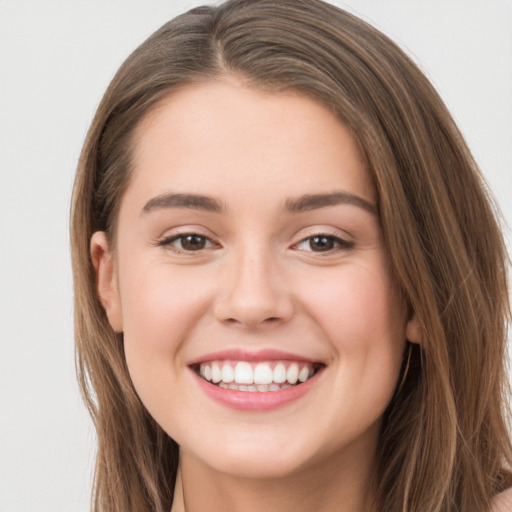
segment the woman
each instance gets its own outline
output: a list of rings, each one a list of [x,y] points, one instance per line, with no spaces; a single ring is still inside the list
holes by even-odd
[[[77,354],[80,383],[97,428],[99,445],[95,481],[95,511],[278,510],[413,511],[512,510],[509,500],[511,448],[505,417],[505,327],[508,311],[504,245],[476,165],[441,100],[421,72],[390,40],[354,16],[316,0],[231,0],[217,7],[196,8],[163,26],[127,59],[108,88],[88,134],[77,172],[72,211],[72,236],[75,285]]]

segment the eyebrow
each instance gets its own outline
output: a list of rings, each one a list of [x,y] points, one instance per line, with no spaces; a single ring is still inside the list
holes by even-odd
[[[147,213],[153,210],[172,208],[182,208],[200,210],[209,212],[220,213],[224,211],[225,209],[221,203],[210,197],[201,195],[185,193],[169,193],[157,196],[149,200],[142,209],[142,213]]]
[[[345,192],[333,192],[322,194],[309,194],[301,196],[297,198],[287,199],[284,206],[284,211],[291,213],[299,213],[341,204],[347,204],[361,208],[373,214],[377,213],[375,205],[356,195]],[[226,209],[223,204],[211,197],[202,195],[186,193],[169,193],[156,196],[148,201],[142,209],[142,214],[148,213],[154,210],[173,208],[182,208],[198,210],[216,213],[223,213]]]
[[[368,201],[356,195],[345,192],[331,192],[333,193],[304,195],[294,199],[288,199],[285,203],[284,211],[292,213],[298,213],[341,204],[345,204],[355,206],[363,209],[373,214],[377,213],[376,206]]]

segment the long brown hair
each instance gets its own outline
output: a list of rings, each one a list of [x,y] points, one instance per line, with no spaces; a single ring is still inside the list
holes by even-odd
[[[509,469],[512,451],[507,428],[505,354],[506,329],[509,312],[506,277],[506,253],[486,187],[468,148],[437,93],[411,60],[383,34],[348,13],[317,0],[231,0],[217,7],[199,7],[168,22],[126,59],[105,94],[91,126],[79,161],[73,197],[71,227],[75,296],[75,312],[78,379],[99,435],[93,510],[113,512],[169,511],[172,504],[178,457],[177,446],[148,414],[133,389],[124,358],[122,334],[114,334],[98,299],[89,248],[92,233],[103,229],[113,244],[120,200],[130,181],[132,140],[135,127],[162,99],[180,87],[228,74],[236,75],[248,85],[270,91],[293,90],[314,98],[334,111],[357,139],[377,189],[380,220],[393,268],[411,309],[417,316],[422,332],[422,346],[410,345],[412,351],[405,359],[399,386],[385,414],[377,463],[378,511],[429,512],[488,511],[491,497],[511,483]]]

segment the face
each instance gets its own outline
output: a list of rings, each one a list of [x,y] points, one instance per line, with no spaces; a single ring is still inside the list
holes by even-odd
[[[143,120],[136,131],[134,173],[120,206],[115,252],[110,250],[102,232],[93,236],[91,250],[98,277],[98,290],[113,329],[123,332],[126,359],[135,388],[148,411],[181,448],[182,453],[214,471],[247,476],[277,476],[348,457],[373,458],[381,417],[394,391],[411,320],[407,318],[405,304],[393,280],[376,213],[376,194],[354,139],[334,115],[317,102],[293,93],[267,94],[227,80],[191,86],[173,94]]]

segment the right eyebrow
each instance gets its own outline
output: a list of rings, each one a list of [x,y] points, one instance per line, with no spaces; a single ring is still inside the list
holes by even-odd
[[[183,208],[201,210],[216,213],[222,213],[225,209],[221,203],[211,197],[207,196],[187,193],[169,193],[165,194],[159,195],[149,200],[142,209],[141,214],[144,214],[154,210],[172,208]]]

